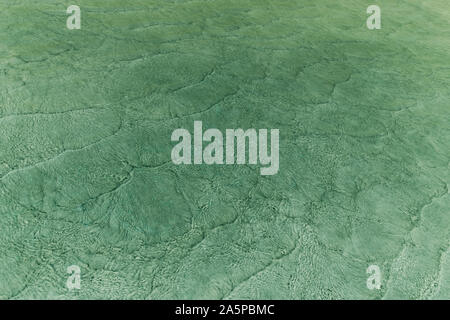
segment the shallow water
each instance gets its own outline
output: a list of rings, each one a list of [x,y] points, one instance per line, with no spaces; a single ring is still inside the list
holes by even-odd
[[[382,29],[368,31],[366,9],[373,1],[295,0],[142,1],[76,1],[81,9],[81,30],[66,29],[67,4],[59,1],[3,0],[0,4],[0,278],[0,299],[52,298],[63,299],[119,298],[123,299],[162,298],[365,299],[396,298],[407,299],[450,298],[450,203],[449,188],[450,128],[450,35],[448,2],[444,0],[377,1],[382,13]],[[174,165],[171,161],[171,133],[178,128],[192,129],[195,120],[202,121],[205,128],[276,128],[280,130],[280,171],[274,176],[260,176],[259,165]],[[370,291],[366,285],[368,265],[380,266],[382,288]],[[69,265],[80,266],[81,289],[67,290]]]

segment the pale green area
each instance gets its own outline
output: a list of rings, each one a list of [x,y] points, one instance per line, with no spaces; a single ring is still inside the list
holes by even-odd
[[[369,1],[353,0],[289,0],[151,1],[95,0],[59,1],[1,0],[0,11],[0,299],[50,298],[67,299],[111,298],[132,299],[188,298],[359,299],[400,298],[411,299],[450,298],[450,169],[450,33],[448,0]],[[172,130],[183,127],[192,130],[194,120],[201,120],[207,128],[280,128],[280,172],[274,176],[260,176],[258,166],[174,166],[170,161]],[[365,26],[367,5],[379,4],[382,11],[382,30],[371,31]],[[72,3],[82,8],[82,30],[66,30],[66,9]],[[371,264],[378,264],[382,271],[382,290],[368,291],[366,268]],[[68,292],[66,268],[75,263],[82,271],[81,290]]]

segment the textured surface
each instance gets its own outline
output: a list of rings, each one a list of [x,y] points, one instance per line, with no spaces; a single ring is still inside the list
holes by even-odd
[[[1,0],[0,11],[0,299],[47,298],[77,299],[98,298],[270,298],[303,299],[450,298],[450,169],[450,88],[450,14],[447,0],[376,1],[382,11],[382,30],[370,30],[365,26],[369,1],[302,0],[126,1]],[[171,132],[177,128],[192,128],[194,120],[201,120],[208,128],[280,128],[280,170],[277,175],[261,177],[257,166],[175,166],[170,162]],[[66,9],[71,3],[81,6],[82,30],[66,30]],[[371,291],[366,288],[366,269],[371,263],[381,266],[382,288]],[[66,268],[73,263],[81,267],[81,290],[68,291]]]

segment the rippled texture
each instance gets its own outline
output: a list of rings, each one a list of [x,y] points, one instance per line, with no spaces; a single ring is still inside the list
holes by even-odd
[[[111,1],[2,0],[0,4],[0,259],[0,299],[88,299],[93,298],[150,299],[199,298],[348,299],[400,298],[405,299],[450,298],[450,198],[449,194],[450,122],[450,12],[447,0],[377,1],[382,13],[382,30],[367,30],[366,9],[372,0],[319,0]],[[194,120],[202,120],[205,128],[280,128],[280,172],[273,176],[260,176],[258,166],[176,166],[171,163],[171,134],[177,127],[192,130]],[[66,9],[71,3],[81,6],[81,30],[66,29]],[[382,273],[382,289],[370,291],[366,286],[368,265],[378,265]],[[67,267],[74,264],[81,267],[81,290],[66,289]]]

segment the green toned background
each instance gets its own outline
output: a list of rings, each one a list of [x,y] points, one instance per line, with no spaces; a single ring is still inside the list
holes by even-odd
[[[1,0],[0,11],[0,298],[113,299],[236,298],[311,299],[450,298],[450,198],[449,194],[450,122],[450,12],[447,0],[370,1],[352,0],[289,0],[145,1],[93,0],[61,1]],[[172,131],[179,127],[192,130],[194,120],[202,120],[204,128],[280,128],[280,172],[273,176],[260,176],[259,166],[174,166],[170,159]],[[366,8],[373,3],[382,7],[382,30],[368,30]],[[81,6],[81,30],[66,29],[66,8],[73,3]],[[366,268],[375,263],[382,271],[382,289],[368,291]],[[67,267],[74,264],[81,267],[81,290],[66,289]]]

